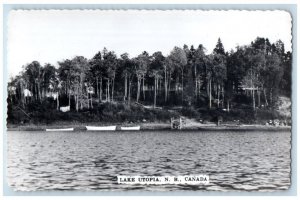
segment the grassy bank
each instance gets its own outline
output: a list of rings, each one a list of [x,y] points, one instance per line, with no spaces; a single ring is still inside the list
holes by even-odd
[[[116,123],[129,123],[145,121],[150,122],[166,121],[173,117],[178,117],[179,113],[166,110],[147,108],[133,104],[129,105],[122,103],[118,103],[114,102],[112,103],[105,103],[98,105],[94,105],[93,109],[84,109],[77,112],[73,109],[69,112],[62,112],[44,105],[36,104],[31,105],[24,109],[8,109],[8,116],[7,121],[9,125],[24,125],[29,124],[48,125],[55,124],[62,125],[66,123],[70,124],[85,123],[97,123],[101,125],[103,124]]]
[[[222,124],[228,126],[246,124],[265,125],[266,122],[276,119],[281,121],[285,121],[286,125],[290,125],[290,118],[280,114],[280,112],[275,110],[262,109],[258,109],[254,112],[250,107],[241,107],[237,109],[232,109],[228,112],[221,109],[214,108],[210,109],[205,108],[183,107],[166,107],[154,108],[150,106],[145,106],[134,104],[129,105],[127,104],[114,102],[110,103],[95,104],[92,109],[84,109],[77,112],[73,109],[69,112],[62,112],[57,110],[50,105],[44,104],[32,103],[25,109],[14,107],[14,109],[8,107],[7,127],[10,129],[17,129],[20,127],[24,127],[21,129],[32,130],[44,129],[47,127],[59,128],[66,127],[73,127],[79,129],[88,125],[102,126],[103,125],[141,125],[146,129],[164,129],[170,126],[170,119],[173,117],[177,118],[183,116],[192,122],[186,128],[201,128],[209,126],[214,127],[220,119]]]

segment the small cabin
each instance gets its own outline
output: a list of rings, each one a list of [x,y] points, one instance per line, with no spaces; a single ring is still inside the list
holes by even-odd
[[[23,93],[24,91],[24,96],[27,97],[32,97],[33,96],[30,90],[26,89],[24,89]]]

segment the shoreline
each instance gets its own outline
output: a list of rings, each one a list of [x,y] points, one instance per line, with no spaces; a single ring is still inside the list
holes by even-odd
[[[137,125],[141,126],[141,131],[171,131],[169,130],[176,131],[190,131],[194,130],[201,131],[291,131],[291,126],[271,126],[256,124],[243,124],[239,125],[225,124],[225,123],[218,126],[215,124],[205,124],[197,123],[185,125],[182,129],[171,129],[170,123],[157,122],[155,123],[150,123],[130,124],[132,126],[137,126]],[[5,131],[45,131],[46,129],[65,128],[74,128],[74,132],[79,131],[87,131],[85,126],[91,125],[92,126],[96,124],[88,124],[84,125],[81,123],[68,123],[70,124],[50,125],[25,125],[21,126],[13,125],[8,125]],[[120,128],[122,126],[129,126],[129,124],[121,124],[115,123],[117,127],[116,131],[121,131]],[[102,125],[97,124],[97,126],[108,126],[113,124],[100,124]],[[131,132],[137,132],[136,130]]]

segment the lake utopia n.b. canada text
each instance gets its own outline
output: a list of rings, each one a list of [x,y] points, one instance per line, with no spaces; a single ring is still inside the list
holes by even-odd
[[[31,132],[18,132],[8,131],[7,182],[14,190],[23,191],[54,190],[85,190],[108,191],[130,191],[134,190],[149,191],[178,191],[182,190],[217,191],[278,191],[288,189],[290,185],[291,159],[291,133],[287,131],[264,132],[256,131],[215,131],[211,132],[199,131],[188,131],[176,132],[166,131],[116,132],[112,133],[106,132],[41,132],[37,131]],[[205,174],[209,176],[209,184],[165,184],[161,185],[127,184],[118,184],[117,176],[188,176],[193,174]]]

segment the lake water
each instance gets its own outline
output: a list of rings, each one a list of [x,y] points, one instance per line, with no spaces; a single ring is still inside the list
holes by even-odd
[[[291,133],[287,131],[283,132],[203,132],[195,131],[173,132],[169,131],[155,132],[151,131],[135,132],[16,132],[8,131],[7,136],[8,141],[7,176],[8,184],[15,190],[27,191],[46,190],[86,190],[109,191],[121,191],[132,190],[155,191],[199,190],[210,191],[274,191],[288,189],[290,185],[291,157],[290,151]],[[133,185],[117,184],[116,175],[180,176],[185,175],[197,175],[200,174],[208,174],[211,182],[207,185]]]

